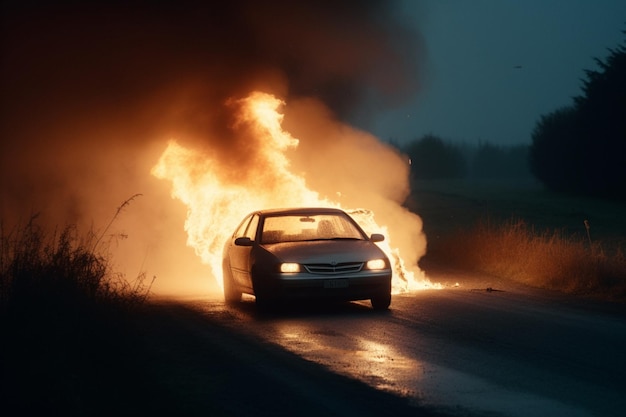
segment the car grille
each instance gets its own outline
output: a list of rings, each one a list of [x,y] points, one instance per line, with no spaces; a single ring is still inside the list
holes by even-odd
[[[321,274],[332,275],[343,274],[359,272],[363,268],[364,262],[358,263],[341,263],[333,265],[331,264],[310,264],[304,265],[305,269],[310,273],[317,274]]]

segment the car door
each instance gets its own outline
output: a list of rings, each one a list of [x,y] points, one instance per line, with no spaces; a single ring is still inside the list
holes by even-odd
[[[240,226],[232,238],[231,242],[231,246],[229,251],[230,263],[233,279],[242,287],[252,290],[252,286],[250,270],[250,254],[253,246],[245,246],[235,245],[235,240],[240,237],[246,237],[253,241],[255,240],[256,232],[259,222],[259,214],[253,214]]]

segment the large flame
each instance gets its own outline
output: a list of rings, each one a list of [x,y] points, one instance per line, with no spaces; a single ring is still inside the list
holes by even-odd
[[[382,233],[388,238],[380,245],[394,264],[393,291],[397,293],[431,286],[417,266],[421,248],[401,248],[415,253],[402,253],[400,248],[393,246],[396,235],[412,233],[418,236],[399,236],[400,241],[415,241],[418,237],[423,239],[419,218],[403,209],[395,202],[389,205],[395,208],[387,214],[388,220],[398,223],[398,215],[405,216],[406,223],[397,225],[393,231],[385,223],[379,224],[379,214],[365,208],[342,206],[339,201],[341,190],[337,191],[335,201],[308,187],[304,176],[294,173],[288,152],[297,148],[300,142],[283,128],[283,115],[280,111],[285,103],[271,94],[255,92],[244,98],[227,102],[236,111],[236,119],[232,128],[245,144],[237,146],[238,152],[248,153],[247,157],[237,161],[224,160],[224,155],[216,151],[191,149],[171,140],[151,174],[160,179],[166,179],[172,181],[172,197],[179,199],[187,206],[188,212],[184,227],[188,235],[187,242],[204,263],[209,265],[218,284],[222,285],[221,257],[224,243],[244,216],[254,210],[277,207],[308,206],[338,207],[350,212],[368,233]]]

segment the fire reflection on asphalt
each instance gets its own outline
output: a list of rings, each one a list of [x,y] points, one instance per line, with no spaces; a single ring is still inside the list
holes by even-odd
[[[423,372],[423,365],[418,361],[404,355],[389,345],[377,342],[364,337],[355,338],[330,329],[316,328],[300,324],[286,323],[276,323],[276,338],[274,342],[310,361],[319,363],[338,373],[347,374],[363,381],[376,388],[394,392],[403,396],[410,395],[406,390],[406,385],[400,381],[408,379],[414,379]]]

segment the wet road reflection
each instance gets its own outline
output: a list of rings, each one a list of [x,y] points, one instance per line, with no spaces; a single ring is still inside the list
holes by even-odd
[[[406,390],[401,382],[409,375],[414,376],[420,373],[421,367],[418,361],[400,353],[389,342],[375,341],[371,334],[359,336],[334,330],[333,328],[315,325],[304,325],[288,322],[276,324],[276,337],[275,342],[306,359],[323,364],[334,372],[355,376],[373,386],[377,388],[396,392],[402,395],[407,395]],[[344,325],[349,329],[365,325],[361,323],[355,323],[355,318],[343,320]]]
[[[381,313],[372,310],[368,303],[350,303],[330,305],[290,305],[272,314],[258,314],[252,297],[235,307],[227,307],[220,301],[196,303],[204,313],[238,331],[277,345],[307,360],[323,365],[333,372],[363,381],[373,387],[412,399],[419,404],[439,407],[444,411],[466,415],[493,413],[506,416],[547,415],[589,416],[594,415],[619,416],[626,405],[621,393],[626,389],[622,376],[626,370],[622,355],[626,348],[626,322],[623,315],[573,309],[550,300],[512,293],[478,293],[459,290],[443,290],[395,297],[390,311]]]

